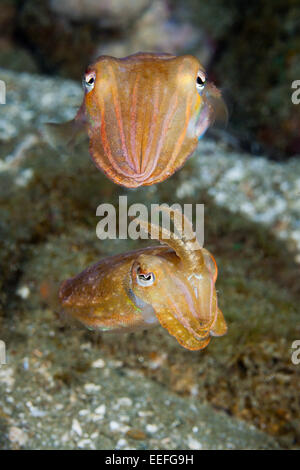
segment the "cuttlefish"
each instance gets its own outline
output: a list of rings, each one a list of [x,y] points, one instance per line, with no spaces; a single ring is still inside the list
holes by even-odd
[[[196,58],[190,55],[176,56],[170,54],[139,53],[120,59],[108,56],[101,56],[88,67],[83,79],[83,84],[85,92],[83,102],[74,120],[63,125],[58,132],[53,130],[53,126],[49,125],[47,133],[53,143],[53,135],[58,136],[67,143],[74,143],[83,130],[88,132],[90,154],[97,167],[102,171],[115,183],[130,188],[162,182],[183,166],[188,157],[195,151],[198,141],[205,132],[216,120],[224,122],[227,118],[227,111],[220,92],[207,78],[204,68]]]
[[[189,230],[180,231],[180,237],[173,232],[144,220],[138,218],[134,221],[147,232],[155,235],[163,244],[109,257],[101,260],[74,277],[63,282],[59,291],[59,299],[64,311],[89,328],[101,331],[125,332],[148,328],[160,324],[185,348],[191,350],[200,350],[207,346],[212,336],[221,336],[226,333],[227,327],[222,313],[218,306],[215,284],[217,277],[217,268],[215,260],[208,250],[200,247],[191,224],[183,214],[170,211],[170,216],[174,223],[175,228],[179,223]]]

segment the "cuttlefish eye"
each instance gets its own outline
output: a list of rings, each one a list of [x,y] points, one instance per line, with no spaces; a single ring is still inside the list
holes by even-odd
[[[206,79],[205,73],[201,70],[199,70],[197,76],[196,83],[196,87],[198,91],[204,90],[203,89],[205,85]]]
[[[151,286],[154,282],[155,278],[154,274],[152,272],[148,273],[141,273],[139,268],[137,271],[137,282],[140,286],[145,287]]]
[[[95,82],[96,78],[96,72],[87,72],[84,77],[83,81],[83,85],[86,91],[86,92],[90,92],[94,87]]]

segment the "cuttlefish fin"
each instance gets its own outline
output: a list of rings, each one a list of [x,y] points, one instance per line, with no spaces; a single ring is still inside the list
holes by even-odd
[[[71,151],[80,143],[87,137],[87,124],[84,107],[81,107],[74,119],[63,123],[46,123],[43,125],[42,134],[44,138],[49,145],[54,148],[58,150],[62,150]]]
[[[210,335],[213,336],[222,336],[226,334],[227,332],[227,327],[223,314],[219,308],[218,311],[215,321],[212,326],[210,331]]]
[[[209,105],[211,112],[211,117],[214,127],[223,128],[227,126],[228,120],[228,109],[221,95],[221,92],[210,82],[207,86],[205,93],[205,97]]]
[[[211,275],[213,279],[213,283],[215,284],[218,274],[218,270],[217,265],[215,259],[211,253],[207,250],[204,248],[202,248],[202,252],[205,262],[205,264]]]
[[[161,325],[168,331],[170,335],[174,336],[181,345],[187,349],[192,350],[200,350],[206,347],[210,341],[210,337],[209,335],[199,339],[194,336],[192,332],[188,331],[182,324],[179,320],[178,321],[168,308],[160,309],[159,312],[156,312],[156,315]]]

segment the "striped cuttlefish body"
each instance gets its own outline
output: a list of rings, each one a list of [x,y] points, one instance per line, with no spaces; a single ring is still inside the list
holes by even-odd
[[[204,68],[194,56],[186,55],[177,57],[169,54],[139,53],[120,59],[108,56],[101,56],[89,66],[84,76],[83,82],[85,93],[82,105],[73,121],[66,124],[61,130],[62,138],[75,141],[82,128],[88,131],[90,154],[97,167],[102,171],[115,183],[131,188],[162,182],[181,167],[196,148],[199,139],[216,119],[226,121],[226,109],[219,90],[207,80]]]
[[[207,346],[212,336],[221,336],[226,333],[227,327],[222,313],[218,306],[215,284],[217,276],[217,268],[213,256],[205,249],[200,247],[189,223],[183,215],[170,212],[175,227],[180,218],[192,235],[188,238],[184,235],[180,238],[162,228],[158,228],[157,238],[167,244],[154,247],[150,247],[106,258],[89,267],[76,276],[63,282],[60,288],[59,299],[64,311],[88,327],[100,331],[125,332],[148,328],[160,323],[184,347],[190,350],[199,350]],[[150,234],[153,225],[140,219],[135,221]]]

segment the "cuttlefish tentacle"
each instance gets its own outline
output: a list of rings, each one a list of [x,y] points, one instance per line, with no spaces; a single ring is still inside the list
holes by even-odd
[[[164,212],[170,215],[170,217],[174,224],[175,232],[172,232],[163,227],[154,224],[148,221],[138,218],[132,220],[136,225],[140,225],[141,228],[152,237],[170,246],[181,260],[186,268],[192,271],[196,268],[199,269],[199,267],[204,265],[204,259],[202,251],[191,223],[184,215],[181,211],[174,211],[169,207],[161,205],[157,210]]]

